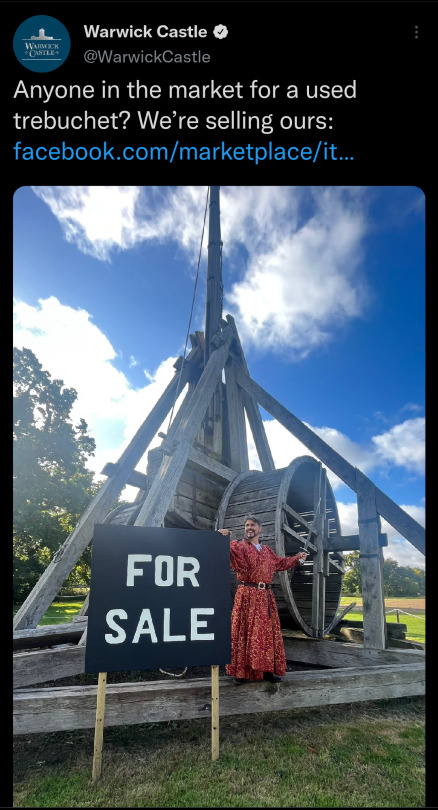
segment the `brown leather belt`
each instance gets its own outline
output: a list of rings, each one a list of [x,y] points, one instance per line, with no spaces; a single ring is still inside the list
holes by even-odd
[[[241,585],[257,588],[260,590],[271,589],[272,585],[261,582],[257,583],[253,583],[243,582],[239,581],[238,584]]]

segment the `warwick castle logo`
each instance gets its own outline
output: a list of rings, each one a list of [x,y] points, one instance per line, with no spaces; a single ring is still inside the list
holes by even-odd
[[[45,15],[37,15],[24,21],[16,30],[13,43],[14,52],[19,62],[26,68],[35,72],[47,72],[57,69],[66,59],[70,50],[70,38],[66,28],[56,18]]]

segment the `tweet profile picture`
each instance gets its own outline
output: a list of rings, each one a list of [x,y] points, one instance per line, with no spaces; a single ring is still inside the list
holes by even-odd
[[[67,58],[70,50],[70,36],[64,25],[54,17],[46,15],[36,15],[25,20],[17,29],[14,36],[13,45],[15,56],[22,65],[29,70],[43,73],[53,71],[62,65]]]

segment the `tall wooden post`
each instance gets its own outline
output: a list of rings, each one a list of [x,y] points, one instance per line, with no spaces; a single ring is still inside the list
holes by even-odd
[[[220,329],[222,314],[223,291],[222,276],[222,247],[220,221],[220,186],[210,186],[208,256],[205,317],[204,367],[206,365],[213,349],[211,342]],[[203,432],[202,436],[205,452],[214,456],[217,460],[224,461],[222,428],[223,422],[222,382],[219,380],[207,409],[203,423]]]
[[[237,472],[249,471],[249,465],[246,430],[245,417],[243,402],[243,393],[241,388],[237,386],[235,375],[235,363],[230,357],[225,365],[225,373],[227,406],[228,422],[230,442],[230,456],[231,468]]]
[[[100,779],[101,773],[103,738],[103,732],[105,708],[107,673],[100,672],[98,678],[98,685],[96,711],[93,764],[92,775],[92,781],[94,782]]]
[[[325,473],[320,463],[319,475],[315,478],[314,499],[314,516],[312,524],[316,532],[315,543],[316,541],[317,551],[313,557],[312,609],[312,621],[313,635],[318,638],[323,637],[324,623],[323,619],[324,601],[324,577],[323,566],[324,560],[323,537],[323,533],[325,517]]]
[[[379,544],[380,518],[376,508],[376,497],[374,485],[364,474],[356,469],[358,516],[363,609],[364,647],[386,649],[386,630],[385,607],[383,585],[383,553]]]
[[[220,221],[220,205],[219,198],[220,186],[210,186],[209,220],[208,261],[206,300],[205,323],[205,365],[211,353],[211,341],[218,331],[222,315],[223,286],[222,281],[222,247]]]

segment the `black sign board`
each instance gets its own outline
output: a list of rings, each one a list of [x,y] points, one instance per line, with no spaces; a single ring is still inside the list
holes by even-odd
[[[231,660],[230,620],[230,561],[229,540],[217,532],[191,530],[96,524],[94,529],[85,667],[86,673],[226,664]]]

